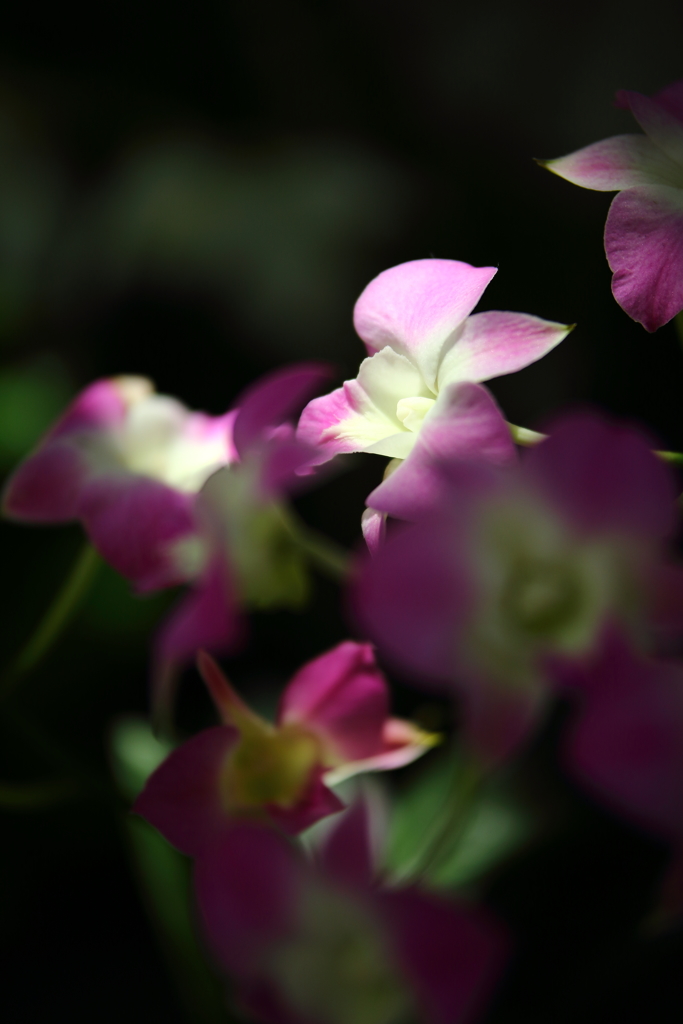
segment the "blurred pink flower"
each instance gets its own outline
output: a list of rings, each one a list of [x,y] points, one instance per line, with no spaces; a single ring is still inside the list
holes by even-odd
[[[636,92],[622,91],[618,94],[619,104],[629,108],[645,133],[614,136],[558,159],[540,162],[551,171],[580,186],[601,191],[619,191],[609,210],[605,231],[605,247],[609,265],[613,272],[612,289],[615,298],[628,315],[652,333],[683,309],[683,80],[670,85],[650,99]]]
[[[570,680],[578,701],[577,712],[565,738],[565,756],[568,767],[592,792],[612,806],[614,810],[679,845],[683,844],[683,663],[649,658],[634,650],[617,631],[607,634],[598,655],[571,673]]]
[[[515,457],[508,426],[490,393],[476,383],[516,371],[543,357],[565,337],[571,328],[524,314],[494,311],[470,315],[497,270],[491,267],[478,268],[458,261],[425,258],[385,270],[367,286],[355,305],[354,324],[368,352],[355,380],[348,381],[340,388],[307,404],[299,422],[298,437],[318,449],[320,462],[344,452],[366,451],[406,461],[397,473],[419,473],[422,462],[433,455],[481,458],[502,465]],[[365,534],[372,545],[381,525],[379,519],[365,516]]]
[[[236,459],[232,431],[236,410],[218,418],[189,411],[178,400],[154,393],[152,382],[140,377],[121,377],[97,381],[81,392],[36,449],[12,474],[3,493],[3,511],[7,517],[31,523],[59,523],[79,519],[99,553],[142,592],[182,582],[183,572],[170,555],[171,544],[194,531],[193,507],[196,494],[213,472]]]
[[[243,608],[300,607],[309,592],[306,561],[295,541],[290,516],[285,501],[286,496],[309,485],[314,478],[306,473],[316,455],[308,445],[296,439],[292,420],[307,397],[329,379],[329,368],[316,364],[297,364],[275,372],[255,382],[239,400],[233,426],[234,460],[211,475],[195,499],[193,532],[173,543],[168,552],[192,587],[162,626],[155,643],[155,686],[157,703],[167,702],[175,668],[202,647],[216,652],[227,651],[240,637],[243,624],[241,613]]]
[[[580,660],[595,654],[608,623],[615,623],[637,644],[648,645],[655,616],[672,631],[682,626],[681,573],[675,567],[660,568],[662,541],[669,537],[676,521],[674,484],[668,469],[652,453],[647,440],[634,430],[586,413],[564,417],[548,439],[529,451],[518,468],[497,471],[481,463],[442,461],[431,468],[439,487],[436,508],[421,515],[414,488],[390,487],[396,475],[384,483],[381,508],[393,516],[419,519],[415,524],[396,526],[373,559],[360,565],[354,595],[356,613],[370,636],[395,663],[425,679],[457,687],[463,699],[470,739],[485,757],[501,758],[527,734],[543,707],[551,680],[549,658]]]
[[[368,811],[364,804],[357,804],[343,817],[312,864],[276,832],[254,825],[236,825],[218,842],[209,846],[196,863],[195,884],[201,919],[210,946],[219,964],[237,982],[240,1001],[248,1012],[270,1024],[393,1024],[397,1021],[417,1019],[433,1024],[466,1024],[481,1010],[500,973],[508,946],[502,929],[481,910],[414,888],[390,888],[377,882],[370,847]]]
[[[436,738],[405,721],[389,717],[388,686],[376,663],[371,645],[346,641],[303,666],[290,681],[282,696],[275,726],[251,711],[232,689],[213,660],[202,651],[197,662],[224,724],[204,731],[175,750],[151,776],[133,808],[182,851],[195,857],[237,816],[265,817],[293,835],[344,806],[328,787],[360,772],[393,769],[410,763],[435,744]]]

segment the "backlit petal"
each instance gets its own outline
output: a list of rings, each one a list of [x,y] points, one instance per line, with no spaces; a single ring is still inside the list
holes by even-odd
[[[438,380],[440,390],[448,384],[463,381],[480,382],[520,370],[543,357],[560,343],[571,330],[571,326],[561,324],[520,313],[490,311],[468,317],[456,342],[444,355],[439,370]]]
[[[490,267],[477,268],[463,262],[439,259],[426,259],[405,263],[384,271],[368,285],[356,303],[353,324],[371,354],[388,346],[405,355],[418,367],[428,386],[434,391],[438,368],[443,346],[476,305],[497,269]]]
[[[661,184],[683,187],[683,169],[662,151],[651,139],[644,135],[632,134],[612,137],[593,144],[561,158],[541,162],[544,167],[561,177],[579,186],[600,191],[617,191],[641,185]]]

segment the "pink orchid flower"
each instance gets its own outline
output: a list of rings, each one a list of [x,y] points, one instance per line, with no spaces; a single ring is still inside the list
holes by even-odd
[[[367,286],[354,307],[354,325],[368,352],[356,379],[344,383],[342,387],[309,403],[301,416],[297,435],[318,449],[322,461],[339,453],[366,451],[406,461],[400,472],[434,454],[477,456],[502,465],[514,455],[509,430],[492,396],[476,383],[519,370],[550,352],[572,328],[524,314],[492,311],[470,315],[497,270],[491,267],[474,267],[458,261],[425,258],[385,270]],[[380,528],[379,520],[370,513],[365,520],[366,535],[371,540]]]
[[[406,721],[388,717],[388,686],[376,663],[371,645],[346,641],[300,668],[282,695],[276,723],[270,724],[248,708],[230,686],[216,664],[204,651],[199,654],[198,665],[224,724],[201,732],[174,751],[150,777],[134,808],[185,854],[196,856],[237,817],[264,817],[294,835],[325,816],[338,811],[344,806],[329,786],[360,772],[398,768],[416,759],[436,743],[436,738]]]
[[[99,553],[143,592],[180,582],[184,577],[181,567],[168,554],[171,544],[194,531],[193,505],[197,491],[218,468],[229,464],[237,457],[231,434],[236,411],[217,417],[189,411],[178,400],[154,393],[152,382],[140,377],[121,377],[97,381],[81,392],[36,449],[13,473],[4,490],[3,509],[5,516],[30,523],[60,523],[79,519]]]
[[[653,455],[646,439],[633,429],[605,421],[590,413],[565,417],[548,439],[527,452],[519,467],[497,471],[481,463],[442,463],[438,506],[410,525],[397,527],[371,561],[361,565],[354,596],[357,615],[371,637],[394,662],[422,678],[456,687],[464,702],[469,737],[482,756],[495,760],[511,751],[537,721],[552,683],[549,659],[579,660],[593,656],[608,623],[618,623],[634,643],[649,644],[655,616],[672,629],[681,627],[681,571],[669,566],[666,574],[660,570],[661,547],[676,523],[674,482],[667,468]],[[416,511],[413,491],[396,488],[382,506],[394,516]]]
[[[238,985],[238,998],[246,1011],[269,1024],[391,1024],[406,1020],[421,1020],[431,1024],[466,1024],[482,1009],[498,978],[508,947],[502,928],[479,909],[411,887],[391,888],[378,882],[373,863],[367,806],[360,802],[347,812],[313,863],[277,832],[255,825],[239,824],[205,852],[195,865],[195,885],[202,925],[217,962]]]
[[[308,595],[308,575],[305,557],[297,546],[285,497],[309,484],[314,478],[306,472],[314,460],[316,452],[295,437],[291,420],[311,393],[330,377],[328,367],[316,364],[301,364],[282,369],[256,382],[241,398],[233,426],[234,460],[208,478],[194,502],[195,530],[171,546],[168,553],[193,586],[160,629],[155,646],[155,699],[160,712],[168,701],[176,666],[193,657],[200,647],[219,653],[228,651],[240,638],[243,625],[242,608],[299,607]]]
[[[608,262],[613,273],[612,288],[615,299],[628,315],[652,333],[683,309],[683,80],[670,85],[652,98],[628,90],[618,93],[619,105],[628,107],[645,133],[620,135],[593,144],[562,158],[540,162],[549,170],[575,184],[594,190],[619,192],[610,207],[605,228],[605,246]]]

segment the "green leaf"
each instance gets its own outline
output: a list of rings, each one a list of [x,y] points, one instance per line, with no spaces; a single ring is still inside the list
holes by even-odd
[[[526,842],[532,833],[533,823],[530,813],[513,795],[509,780],[503,776],[486,776],[455,747],[435,754],[426,762],[412,784],[395,798],[390,829],[387,863],[390,872],[399,877],[419,878],[430,885],[447,888],[463,886],[474,881]]]

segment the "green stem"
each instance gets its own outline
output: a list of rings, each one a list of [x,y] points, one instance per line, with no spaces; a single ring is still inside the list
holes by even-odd
[[[100,563],[100,557],[90,543],[86,543],[74,565],[70,574],[35,630],[10,666],[0,684],[0,700],[5,699],[14,689],[20,679],[35,668],[53,645],[67,624],[94,578],[95,573]]]
[[[350,556],[342,547],[323,535],[311,529],[300,519],[289,510],[285,520],[287,529],[292,539],[309,561],[323,573],[336,582],[344,582],[348,575],[350,560]]]
[[[547,438],[548,435],[519,426],[508,422],[507,425],[510,431],[513,441],[520,446],[534,446]],[[661,450],[655,450],[654,454],[663,461],[676,464],[683,464],[683,453]]]

